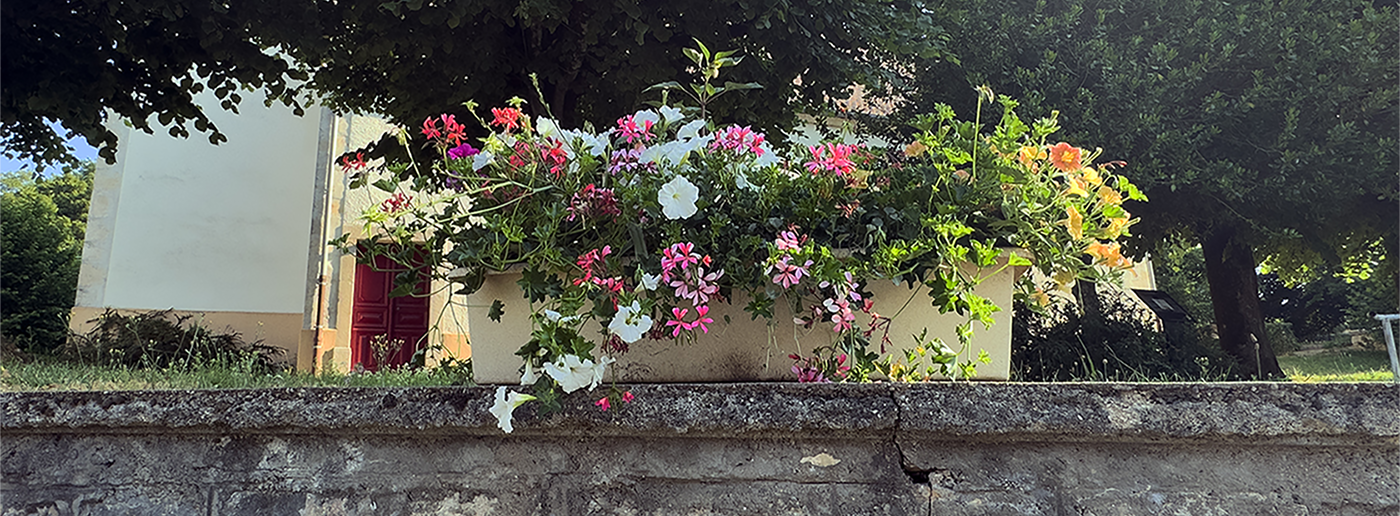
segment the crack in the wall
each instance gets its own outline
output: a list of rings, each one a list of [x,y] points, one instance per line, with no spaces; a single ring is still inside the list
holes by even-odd
[[[901,447],[900,436],[903,430],[903,407],[900,402],[893,386],[888,391],[895,410],[895,420],[893,430],[891,434],[891,443],[899,456],[899,460],[902,471],[910,480],[912,484],[924,486],[924,493],[927,498],[927,516],[933,516],[933,487],[930,481],[931,470],[924,470],[914,467],[911,463],[907,455]]]

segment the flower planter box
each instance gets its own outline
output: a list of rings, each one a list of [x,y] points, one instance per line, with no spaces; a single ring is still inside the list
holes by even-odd
[[[627,383],[794,381],[789,354],[810,355],[814,348],[830,344],[836,336],[829,323],[820,323],[807,330],[795,324],[786,304],[779,301],[773,320],[753,319],[742,309],[750,301],[747,295],[738,292],[730,303],[712,303],[710,315],[716,322],[692,343],[644,339],[634,343],[611,367],[607,378]],[[481,289],[467,298],[474,374],[478,384],[519,384],[523,360],[514,354],[531,337],[530,306],[516,283],[522,275],[516,272],[490,274]],[[928,329],[928,339],[939,338],[956,349],[958,342],[954,328],[967,319],[954,313],[940,314],[930,303],[925,288],[913,289],[881,280],[867,286],[874,296],[876,313],[894,317],[889,330],[891,345],[885,351],[894,352],[915,347],[914,336]],[[1003,309],[995,315],[996,324],[988,328],[974,322],[974,338],[969,349],[963,351],[960,360],[974,360],[982,349],[993,359],[990,364],[978,364],[976,380],[1009,380],[1012,294],[1015,281],[1027,267],[1007,267],[985,279],[974,291]],[[505,314],[498,323],[488,318],[488,308],[495,299],[505,303]],[[601,340],[599,324],[590,324],[582,334],[597,341]]]

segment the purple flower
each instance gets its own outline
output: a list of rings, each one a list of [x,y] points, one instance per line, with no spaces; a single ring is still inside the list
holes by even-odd
[[[452,159],[460,159],[476,155],[481,151],[478,150],[466,143],[464,143],[448,150],[448,156]]]

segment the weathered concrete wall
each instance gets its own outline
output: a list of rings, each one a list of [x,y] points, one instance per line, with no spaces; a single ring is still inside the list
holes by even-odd
[[[3,465],[0,514],[360,515],[364,514],[519,515],[701,515],[1190,514],[1400,514],[1400,389],[1388,384],[1246,384],[1062,384],[805,385],[791,384],[651,385],[630,387],[637,400],[605,413],[580,394],[566,398],[564,412],[541,417],[529,404],[516,412],[515,434],[501,435],[488,411],[494,393],[488,388],[332,389],[0,394]]]

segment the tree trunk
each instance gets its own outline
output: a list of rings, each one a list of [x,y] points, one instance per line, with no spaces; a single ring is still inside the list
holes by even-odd
[[[1252,248],[1241,240],[1233,226],[1212,228],[1203,236],[1202,247],[1215,317],[1216,329],[1222,348],[1237,361],[1237,377],[1246,379],[1285,378],[1264,329],[1262,312],[1259,300],[1258,285]]]

